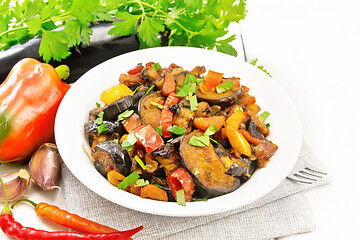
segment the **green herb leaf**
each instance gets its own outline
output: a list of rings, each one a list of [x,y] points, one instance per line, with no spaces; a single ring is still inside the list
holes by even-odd
[[[184,191],[184,189],[182,189],[177,191],[176,192],[176,199],[178,204],[182,206],[186,206],[185,196]]]
[[[169,138],[171,139],[167,140],[168,143],[172,142],[174,139],[175,138]]]
[[[262,122],[263,122],[267,119],[270,114],[269,112],[265,111],[260,115],[259,114],[258,119]]]
[[[140,166],[143,170],[146,170],[146,166],[145,166],[143,161],[142,161],[138,155],[135,155],[134,160],[135,158],[135,160]]]
[[[198,105],[197,96],[195,95],[190,95],[193,93],[189,93],[189,94],[190,110],[192,111],[196,111],[198,109]]]
[[[235,113],[235,111],[239,111],[243,112],[244,111],[242,107],[237,106],[234,111]]]
[[[111,28],[108,33],[108,34],[112,35],[125,36],[131,35],[134,31],[137,24],[141,16],[142,15],[134,15],[127,12],[119,12],[114,15],[121,21],[115,21],[114,23],[115,27]]]
[[[151,67],[158,71],[159,70],[163,69],[162,68],[160,64],[159,63],[155,63],[151,65]]]
[[[183,71],[183,68],[174,68],[172,71],[172,72],[179,71]]]
[[[58,61],[67,57],[71,54],[70,49],[70,48],[67,43],[67,39],[64,32],[62,31],[43,31],[42,39],[39,48],[39,55],[45,60],[43,61],[49,62],[51,58]]]
[[[224,82],[220,84],[217,86],[216,87],[216,91],[217,93],[221,93],[232,89],[234,88],[233,83],[232,81],[226,81],[228,82]]]
[[[141,177],[137,174],[137,172],[135,171],[133,172],[129,175],[122,181],[118,184],[117,188],[120,189],[121,189],[125,190],[130,184],[134,182]]]
[[[119,144],[119,139],[113,139],[114,142],[118,144]]]
[[[160,127],[156,127],[155,130],[155,131],[159,133],[160,136],[162,136],[162,126],[158,126]]]
[[[186,129],[183,128],[176,125],[171,125],[173,126],[170,126],[167,128],[167,132],[168,131],[177,135],[181,135],[185,134],[186,130]]]
[[[134,110],[127,110],[122,113],[118,115],[118,120],[119,122],[124,120],[130,117],[134,112]]]
[[[211,124],[205,132],[204,135],[206,135],[210,136],[214,134],[218,131],[217,127],[213,124]]]
[[[195,176],[199,174],[200,173],[197,168],[196,170],[195,168],[194,174]]]
[[[129,133],[131,134],[128,134],[127,139],[123,142],[121,146],[126,149],[130,151],[132,150],[132,147],[137,141],[138,140],[133,133]]]
[[[194,75],[190,74],[186,74],[186,76],[183,84],[188,84],[189,82],[196,83],[197,81],[196,82],[196,77]]]
[[[98,117],[95,121],[95,124],[100,125],[103,123],[103,118],[104,112],[102,111],[100,111],[98,115]]]
[[[266,123],[266,128],[269,128],[270,127],[270,123]]]
[[[193,201],[208,201],[208,199],[206,198],[192,198]]]
[[[97,102],[96,103],[96,107],[99,108],[102,106]]]
[[[157,184],[155,184],[154,183],[152,184],[162,189],[165,187]]]
[[[148,180],[140,179],[136,180],[134,187],[135,186],[136,187],[140,187],[145,186],[150,184]]]
[[[139,87],[140,86],[136,87],[137,88],[133,91],[133,95],[134,94],[138,91]]]
[[[192,136],[190,139],[188,143],[190,145],[200,147],[205,147],[209,146],[210,143],[209,136],[205,135],[203,136],[198,136],[200,137]]]
[[[152,85],[147,91],[145,94],[145,95],[149,94],[151,90],[156,86],[154,85]]]
[[[258,58],[254,58],[256,59],[251,59],[250,64],[256,67],[265,73],[269,76],[272,77],[270,73],[263,67],[265,66],[258,65],[257,67],[257,64]]]
[[[163,109],[164,106],[158,103],[151,101],[150,104],[151,104],[159,108],[159,109]]]
[[[189,95],[191,93],[193,93],[193,95],[196,91],[196,83],[192,83],[190,82],[186,84],[184,84],[180,87],[178,87],[176,88],[180,90],[177,92],[176,96],[181,97],[185,97]]]
[[[137,30],[139,39],[140,40],[143,47],[153,47],[160,46],[161,41],[157,37],[160,32],[164,31],[165,27],[164,26],[164,22],[163,20],[154,18],[147,17],[142,21]]]
[[[210,140],[214,142],[214,143],[218,145],[219,143],[219,142],[211,138],[209,138]]]
[[[108,124],[104,123],[99,126],[98,127],[98,133],[100,134],[108,130],[106,127],[108,126],[106,125]]]
[[[204,78],[197,78],[196,80],[196,84],[199,85],[200,85],[200,83],[204,82]]]

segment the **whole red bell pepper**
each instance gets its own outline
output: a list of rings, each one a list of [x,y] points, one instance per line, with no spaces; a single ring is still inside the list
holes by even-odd
[[[62,82],[57,72],[51,65],[40,62],[34,59],[27,58],[20,61],[14,66],[6,79],[0,86],[0,162],[8,162],[21,161],[27,159],[40,145],[53,139],[55,116],[59,105],[66,92],[71,87],[67,84]]]

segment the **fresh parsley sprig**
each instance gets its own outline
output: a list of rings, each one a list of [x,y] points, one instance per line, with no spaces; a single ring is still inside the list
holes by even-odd
[[[35,0],[13,1],[16,3],[11,5],[9,0],[3,0],[0,9],[0,50],[6,49],[18,43],[22,43],[38,36],[42,36],[39,53],[47,63],[52,59],[60,61],[71,54],[71,48],[83,42],[89,45],[91,36],[93,32],[90,25],[100,22],[113,22],[114,26],[108,33],[109,35],[126,36],[136,33],[140,42],[140,48],[155,47],[161,45],[160,33],[168,37],[168,45],[176,45],[198,47],[212,49],[236,56],[238,52],[229,44],[235,39],[235,35],[226,38],[227,30],[230,23],[244,19],[246,15],[245,0],[209,0],[205,1],[199,0],[190,1],[148,0],[124,0],[120,1],[106,0],[68,0],[64,1],[54,0]]]

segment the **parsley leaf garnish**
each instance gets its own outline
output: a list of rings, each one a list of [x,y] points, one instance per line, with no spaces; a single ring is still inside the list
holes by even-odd
[[[99,111],[98,117],[95,121],[95,124],[100,125],[103,123],[103,117],[104,113],[102,110],[100,113]]]
[[[218,129],[217,128],[214,124],[211,124],[205,132],[204,135],[206,135],[210,136],[216,133]]]
[[[185,134],[186,130],[186,129],[183,128],[176,125],[172,125],[174,126],[170,126],[167,128],[167,132],[168,131],[177,135],[181,135]]]
[[[162,126],[158,126],[160,127],[156,127],[155,130],[155,131],[159,133],[160,136],[162,136]]]
[[[200,137],[194,136],[192,136],[189,141],[188,144],[194,146],[201,147],[205,147],[209,146],[210,142],[209,136],[207,135],[203,135],[205,136],[198,136]]]
[[[217,86],[216,87],[216,92],[218,93],[222,93],[226,91],[230,90],[234,88],[233,83],[232,81],[226,81],[228,82],[224,82],[220,84]]]
[[[136,187],[140,187],[145,186],[150,184],[148,180],[140,179],[136,180],[134,187],[135,186]]]
[[[98,133],[100,134],[108,130],[106,127],[107,125],[108,124],[104,123],[99,126],[98,127]]]
[[[129,133],[131,134],[128,134],[127,139],[120,145],[124,148],[130,151],[132,150],[132,147],[137,141],[138,140],[133,133]]]

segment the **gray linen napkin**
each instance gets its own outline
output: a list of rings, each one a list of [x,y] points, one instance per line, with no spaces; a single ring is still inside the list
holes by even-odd
[[[133,237],[138,240],[169,239],[173,240],[182,239],[204,239],[209,240],[214,239],[267,239],[285,236],[300,233],[312,231],[315,227],[310,205],[302,191],[315,187],[329,183],[332,177],[327,176],[312,185],[307,185],[294,182],[286,179],[275,189],[260,199],[250,204],[238,209],[224,213],[207,216],[197,217],[167,217],[148,214],[131,210],[108,201],[97,195],[80,183],[72,174],[63,163],[62,172],[63,185],[67,210],[75,212],[81,216],[88,218],[100,223],[122,230],[136,227],[140,225],[144,225],[144,230]],[[306,143],[304,143],[298,161],[309,161],[316,166],[323,166]]]

